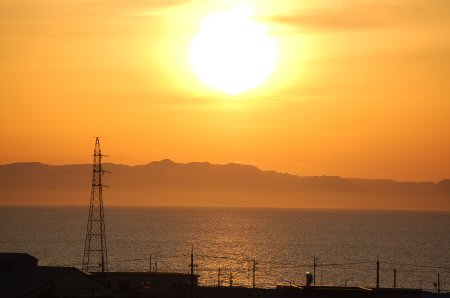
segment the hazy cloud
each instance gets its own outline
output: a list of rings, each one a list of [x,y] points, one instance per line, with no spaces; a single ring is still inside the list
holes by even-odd
[[[77,17],[114,14],[126,14],[138,11],[155,11],[167,8],[177,7],[175,6],[190,4],[191,0],[169,0],[165,1],[161,0],[153,1],[136,0],[132,1],[108,0],[84,1],[66,0],[68,1],[48,0],[37,1],[27,0],[20,1],[8,0],[2,0],[0,3],[0,20],[9,19],[31,19],[69,17]]]
[[[380,1],[376,2],[360,1],[359,2],[347,1],[337,4],[330,2],[319,1],[314,5],[299,8],[290,13],[284,13],[276,15],[272,15],[269,19],[274,22],[291,26],[301,31],[324,31],[347,30],[355,30],[374,27],[415,24],[426,22],[438,22],[447,21],[450,17],[450,1],[436,0],[422,1],[424,0],[407,0],[394,2]]]
[[[376,20],[365,18],[351,17],[347,17],[342,15],[336,14],[327,14],[326,13],[313,15],[314,14],[285,15],[275,16],[271,18],[271,20],[280,23],[296,27],[300,30],[310,31],[321,30],[338,30],[371,27],[375,26],[379,24]]]
[[[143,0],[126,1],[120,0],[98,0],[93,2],[94,3],[102,5],[121,7],[141,7],[139,8],[146,7],[163,7],[179,5],[186,4],[192,2],[189,0],[151,0],[153,1]]]

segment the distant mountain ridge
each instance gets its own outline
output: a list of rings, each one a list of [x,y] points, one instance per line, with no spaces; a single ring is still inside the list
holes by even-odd
[[[392,180],[378,179],[343,178],[336,176],[301,176],[273,171],[263,171],[254,166],[235,163],[221,165],[204,162],[178,163],[166,159],[134,166],[106,163],[103,167],[112,173],[104,175],[104,183],[109,186],[104,193],[106,205],[147,205],[170,206],[223,206],[246,207],[309,208],[370,209],[421,210],[450,211],[450,179],[437,182],[400,182]],[[89,201],[92,170],[92,164],[50,165],[37,162],[0,165],[0,205],[87,205]]]

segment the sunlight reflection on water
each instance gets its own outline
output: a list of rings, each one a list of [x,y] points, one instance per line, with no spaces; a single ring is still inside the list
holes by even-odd
[[[257,286],[270,287],[280,283],[305,284],[304,272],[313,270],[313,256],[317,257],[318,261],[316,284],[343,285],[375,286],[375,263],[378,255],[381,261],[381,286],[392,286],[392,269],[397,268],[397,284],[401,287],[422,287],[432,289],[438,270],[445,288],[450,285],[450,257],[448,253],[450,246],[450,213],[307,210],[205,208],[105,208],[109,267],[111,271],[127,270],[144,271],[149,270],[149,255],[152,254],[153,266],[156,258],[159,271],[172,271],[189,272],[190,248],[194,245],[197,268],[201,284],[214,284],[218,278],[218,268],[221,267],[222,284],[227,286],[231,272],[234,285],[250,286],[252,281],[252,259],[257,259]],[[87,208],[75,207],[1,207],[0,212],[0,246],[3,251],[27,252],[36,256],[42,265],[65,265],[81,267],[87,217]],[[439,269],[418,267],[411,264],[434,267],[448,267]],[[334,265],[355,262],[359,264]]]

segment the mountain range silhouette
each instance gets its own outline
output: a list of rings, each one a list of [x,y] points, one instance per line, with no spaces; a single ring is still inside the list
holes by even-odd
[[[385,179],[342,178],[337,176],[300,176],[272,171],[263,171],[254,166],[235,163],[222,165],[205,162],[177,163],[167,159],[134,166],[107,163],[102,166],[111,173],[104,174],[103,183],[108,186],[104,188],[104,206],[122,205],[135,206],[206,206],[300,208],[355,209],[410,210],[450,211],[450,179],[437,182],[402,182]],[[88,205],[90,196],[92,164],[54,165],[33,162],[0,165],[0,205]]]

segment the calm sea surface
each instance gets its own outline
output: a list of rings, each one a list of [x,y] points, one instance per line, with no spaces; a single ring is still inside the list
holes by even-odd
[[[391,287],[393,282],[393,269],[397,268],[397,286],[402,287],[420,287],[432,290],[439,271],[441,278],[441,288],[450,289],[450,213],[363,211],[345,211],[207,208],[149,208],[107,207],[105,211],[109,266],[109,270],[149,270],[149,255],[152,254],[152,263],[157,262],[158,271],[189,271],[191,245],[194,245],[197,268],[201,284],[214,284],[218,278],[218,268],[221,267],[223,284],[228,285],[230,272],[233,276],[233,285],[251,285],[253,260],[257,260],[256,273],[257,286],[271,287],[282,283],[305,284],[304,272],[313,270],[313,257],[317,258],[316,285],[376,286],[376,260],[378,256],[381,264],[381,286]],[[60,265],[81,267],[87,219],[87,207],[0,207],[0,251],[27,252],[37,257],[41,265]]]

